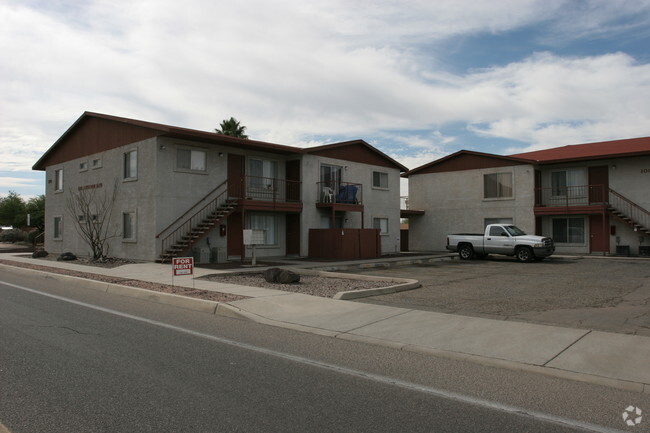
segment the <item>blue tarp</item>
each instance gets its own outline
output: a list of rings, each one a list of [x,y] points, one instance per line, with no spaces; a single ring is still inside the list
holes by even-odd
[[[353,185],[342,185],[339,187],[339,191],[336,197],[336,202],[341,203],[356,204],[357,200],[356,196],[358,188]]]

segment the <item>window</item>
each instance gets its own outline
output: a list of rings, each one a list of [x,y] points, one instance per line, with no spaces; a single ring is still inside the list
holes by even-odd
[[[388,173],[380,172],[373,171],[373,184],[372,184],[374,188],[379,188],[388,189]]]
[[[555,243],[584,244],[585,242],[585,235],[584,218],[557,218],[552,221],[553,239]]]
[[[342,167],[340,166],[327,165],[323,164],[320,168],[320,180],[323,185],[330,188],[334,193],[338,193],[339,186],[341,181],[341,173]]]
[[[206,151],[188,149],[184,148],[179,148],[177,151],[177,168],[186,170],[199,171],[206,171]]]
[[[380,231],[380,235],[386,235],[389,233],[388,230],[388,218],[373,218],[373,228],[381,230]]]
[[[79,163],[79,171],[87,171],[88,169],[88,162],[86,161],[84,161]]]
[[[249,214],[249,228],[251,229],[264,230],[265,235],[264,244],[267,245],[277,245],[277,216],[273,215],[255,214]]]
[[[59,170],[55,170],[54,175],[55,179],[54,180],[54,188],[56,192],[63,191],[63,169],[57,169]]]
[[[61,240],[62,238],[63,225],[62,224],[62,216],[57,216],[53,218],[53,238],[56,240]]]
[[[126,241],[136,241],[136,212],[123,212],[123,230],[122,239]]]
[[[573,197],[580,194],[583,185],[587,184],[586,174],[585,170],[575,169],[570,170],[563,170],[551,172],[551,184],[552,196],[559,196],[563,197],[568,195]]]
[[[133,150],[124,154],[124,179],[137,179],[137,150]]]
[[[102,160],[101,158],[97,158],[92,160],[92,168],[94,169],[101,168],[102,166]]]
[[[493,198],[513,198],[513,183],[512,172],[507,173],[496,173],[484,175],[484,198],[488,199]]]
[[[273,179],[277,178],[278,174],[277,165],[276,161],[256,159],[251,158],[249,161],[249,177],[250,187],[260,189],[271,189],[273,185]]]

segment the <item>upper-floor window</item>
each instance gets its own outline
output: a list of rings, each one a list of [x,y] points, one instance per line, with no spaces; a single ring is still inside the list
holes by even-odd
[[[102,166],[102,159],[100,158],[96,158],[92,160],[92,168],[94,169],[101,168]]]
[[[59,191],[63,191],[63,169],[59,169],[54,171],[54,190],[58,192]]]
[[[249,186],[255,188],[265,188],[269,189],[273,187],[273,179],[277,178],[278,174],[278,169],[276,161],[251,158],[249,160]]]
[[[87,161],[83,161],[79,163],[79,170],[80,172],[89,170],[88,169],[88,163]]]
[[[177,168],[185,170],[198,171],[202,172],[206,171],[206,152],[201,150],[197,150],[186,148],[178,148],[177,153]]]
[[[373,171],[373,187],[376,188],[388,189],[388,173],[382,172]]]
[[[124,153],[124,179],[133,179],[137,178],[137,150],[131,150],[131,151]]]
[[[495,198],[513,198],[513,177],[512,172],[506,172],[504,173],[500,173],[484,174],[484,198],[488,199]]]

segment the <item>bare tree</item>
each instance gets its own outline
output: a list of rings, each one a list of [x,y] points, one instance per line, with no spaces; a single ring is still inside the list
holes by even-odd
[[[109,245],[108,240],[119,236],[119,232],[111,232],[110,221],[117,194],[118,184],[117,178],[110,191],[103,188],[101,184],[93,185],[76,190],[70,189],[70,194],[67,200],[67,210],[75,223],[75,228],[79,234],[90,247],[93,254],[93,260],[104,261],[108,255]]]

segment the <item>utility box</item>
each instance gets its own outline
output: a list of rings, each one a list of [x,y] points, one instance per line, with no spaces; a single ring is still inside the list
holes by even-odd
[[[197,262],[203,264],[210,263],[210,257],[211,253],[210,248],[199,248],[195,258]]]
[[[220,248],[214,247],[213,249],[212,247],[211,262],[214,263],[225,263],[227,262],[227,258],[226,249],[224,248]]]

